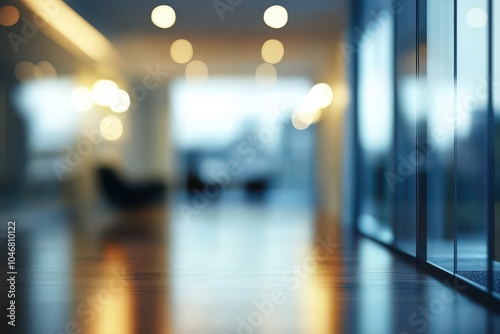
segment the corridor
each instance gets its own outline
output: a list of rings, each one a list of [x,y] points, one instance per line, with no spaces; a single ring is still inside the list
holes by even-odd
[[[448,334],[500,334],[500,24],[500,2],[493,0],[279,0],[274,2],[241,0],[0,0],[0,287],[0,334]]]

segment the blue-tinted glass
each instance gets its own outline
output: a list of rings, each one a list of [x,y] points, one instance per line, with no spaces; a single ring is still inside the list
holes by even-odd
[[[496,293],[500,293],[500,45],[499,41],[500,35],[500,4],[494,1],[493,6],[493,85],[492,89],[495,124],[495,203],[495,218],[494,222],[495,244],[493,265],[494,273],[494,289]]]
[[[359,225],[360,230],[386,243],[392,243],[394,238],[392,229],[393,189],[386,179],[385,174],[389,171],[393,171],[393,116],[394,112],[393,99],[393,16],[386,11],[382,11],[369,22],[366,30],[361,38],[359,58],[359,75],[358,82],[359,98],[358,103],[359,109],[358,122],[360,150],[359,173],[360,192],[359,205],[360,212]]]
[[[421,154],[416,147],[417,107],[417,82],[416,63],[417,59],[416,22],[416,2],[412,2],[400,8],[396,14],[396,83],[397,87],[396,130],[395,148],[396,152],[396,166],[395,171],[400,179],[395,188],[396,248],[411,254],[416,254],[416,189],[417,165],[423,157],[417,158]]]
[[[488,96],[487,75],[487,55],[488,51],[487,42],[487,0],[467,0],[458,2],[457,13],[457,101],[455,118],[456,126],[456,188],[457,194],[456,203],[457,245],[457,274],[473,281],[483,286],[487,285],[487,219],[486,212],[487,195],[486,191],[488,182],[485,168],[487,159],[486,149],[487,131],[487,100]]]
[[[427,96],[424,102],[427,109],[427,223],[427,261],[453,272],[454,262],[454,104],[454,0],[443,0],[441,1],[427,1],[427,59],[426,92],[420,96]]]

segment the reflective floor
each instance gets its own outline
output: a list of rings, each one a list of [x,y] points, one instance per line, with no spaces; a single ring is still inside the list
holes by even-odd
[[[17,325],[13,333],[67,333],[116,334],[139,333],[210,334],[259,333],[263,334],[386,333],[500,333],[500,316],[490,312],[447,287],[451,282],[440,282],[421,272],[377,244],[364,238],[356,239],[339,229],[336,223],[317,214],[300,197],[249,202],[235,195],[224,198],[195,211],[184,211],[191,201],[183,196],[177,197],[167,205],[153,206],[128,212],[110,212],[106,210],[88,216],[85,225],[75,215],[52,208],[21,210],[9,214],[17,219],[18,264]]]

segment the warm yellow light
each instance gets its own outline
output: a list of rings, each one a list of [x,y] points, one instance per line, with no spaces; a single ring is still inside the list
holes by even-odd
[[[82,112],[87,111],[91,109],[93,105],[92,92],[86,87],[81,86],[74,89],[73,90],[70,97],[70,102],[72,107],[75,111]]]
[[[307,100],[317,108],[324,108],[328,106],[332,103],[333,99],[333,92],[331,88],[328,84],[325,83],[315,84],[308,94]]]
[[[186,80],[191,83],[196,84],[201,84],[207,81],[209,75],[209,71],[207,65],[202,61],[198,60],[194,60],[189,63],[186,67],[185,72]]]
[[[33,74],[36,79],[38,79],[46,77],[57,77],[57,73],[55,68],[54,67],[50,62],[46,61],[39,61],[33,70]]]
[[[262,47],[261,54],[264,61],[270,64],[275,64],[279,63],[282,59],[284,55],[284,47],[282,43],[278,40],[274,39],[270,39],[265,42]]]
[[[333,104],[337,110],[341,110],[342,111],[346,109],[348,107],[350,99],[350,91],[348,85],[344,83],[345,84],[340,84],[336,85],[333,89],[335,92],[335,97],[333,103]]]
[[[92,291],[88,291],[102,307],[99,312],[95,312],[95,317],[85,327],[85,332],[92,333],[121,334],[131,334],[135,333],[136,324],[135,309],[135,293],[132,288],[133,284],[132,277],[134,276],[129,277],[128,256],[125,252],[124,247],[116,243],[111,242],[104,245],[102,252],[102,260],[99,264],[96,275],[98,278],[93,282]],[[78,333],[83,332],[79,329]]]
[[[100,130],[101,136],[105,139],[110,141],[114,141],[118,139],[122,136],[123,132],[123,125],[120,119],[114,115],[110,115],[103,118],[100,123]]]
[[[187,40],[183,39],[180,39],[173,42],[170,48],[170,53],[171,57],[176,63],[183,64],[187,63],[192,59],[193,55],[193,48],[191,43]]]
[[[30,0],[24,0],[21,2],[25,5],[37,15],[47,22],[50,27],[60,34],[72,44],[68,50],[73,50],[75,46],[95,61],[100,62],[104,62],[118,58],[116,51],[110,41],[68,5],[63,1],[50,1]]]
[[[333,92],[329,85],[321,83],[314,86],[301,102],[300,104],[294,112],[292,116],[292,123],[295,128],[299,130],[303,130],[311,125],[320,121],[324,113],[321,109],[330,105],[333,100]]]
[[[0,25],[7,27],[15,25],[19,20],[20,18],[20,13],[17,7],[11,5],[7,5],[0,8]]]
[[[93,86],[92,91],[92,96],[94,101],[97,105],[104,106],[108,106],[112,103],[117,91],[118,91],[118,86],[113,81],[109,80],[97,80]]]
[[[488,15],[486,11],[482,8],[476,7],[477,8],[472,8],[467,12],[466,17],[466,18],[468,25],[474,28],[483,28],[487,25],[488,19]]]
[[[303,130],[309,127],[312,122],[313,118],[311,114],[300,111],[295,111],[292,116],[292,124],[296,130]]]
[[[117,90],[112,101],[109,106],[111,110],[117,113],[121,113],[127,111],[130,107],[131,103],[129,94],[126,91],[122,90]]]
[[[264,64],[261,64],[257,67],[255,77],[257,85],[262,87],[266,87],[275,85],[277,77],[277,73],[276,69],[273,65],[266,63],[262,63]]]
[[[293,112],[292,118],[292,123],[297,130],[302,130],[308,127],[312,124],[316,123],[320,121],[322,116],[322,109],[313,109],[306,105],[302,105]]]
[[[34,70],[36,67],[36,65],[28,61],[21,61],[16,65],[14,69],[14,73],[16,77],[19,81],[23,83],[33,78],[33,74]]]
[[[321,109],[316,109],[312,114],[311,116],[312,118],[311,124],[318,123],[322,118],[323,114],[323,110]]]
[[[173,26],[176,20],[176,14],[173,8],[167,5],[160,5],[153,9],[152,13],[151,14],[151,19],[152,21],[157,27],[165,29],[165,28],[169,28]]]
[[[288,15],[287,11],[284,7],[277,5],[275,5],[270,7],[265,11],[264,16],[264,22],[270,27],[276,29],[283,28],[281,27],[285,26],[288,20]]]

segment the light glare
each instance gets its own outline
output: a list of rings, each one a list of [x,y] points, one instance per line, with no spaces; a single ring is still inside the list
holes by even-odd
[[[57,77],[57,72],[53,65],[50,62],[46,61],[39,61],[33,70],[33,75],[36,79],[40,79],[46,77]]]
[[[167,5],[160,5],[153,9],[152,13],[151,14],[151,19],[152,21],[157,27],[165,29],[173,26],[176,20],[176,14],[173,8]]]
[[[108,106],[112,103],[118,88],[117,84],[110,80],[97,80],[93,86],[92,91],[92,96],[94,101],[97,105],[104,106]]]
[[[93,107],[92,92],[86,87],[81,86],[74,89],[71,94],[70,99],[71,105],[74,110],[80,112],[84,112],[89,110]]]
[[[274,39],[270,39],[265,42],[262,47],[261,54],[264,61],[270,64],[275,64],[279,63],[282,59],[284,55],[284,47],[282,43],[278,40]]]
[[[287,23],[288,19],[288,15],[287,11],[284,7],[277,5],[275,5],[270,7],[265,11],[264,16],[264,21],[268,26],[272,28],[277,29],[284,27]]]
[[[265,87],[274,86],[276,82],[277,78],[277,72],[276,68],[272,65],[267,63],[262,63],[264,64],[261,64],[257,67],[255,76],[256,82],[258,86]]]
[[[192,59],[193,55],[193,49],[192,45],[188,40],[184,39],[180,39],[173,42],[170,49],[170,53],[171,57],[176,63],[183,64],[187,63]]]
[[[11,5],[7,5],[0,8],[0,25],[7,27],[15,25],[19,20],[20,18],[20,13],[17,7]]]
[[[116,90],[114,98],[110,105],[110,108],[113,112],[120,113],[127,111],[130,107],[131,103],[129,94],[126,91],[122,90]]]
[[[14,73],[17,79],[22,83],[26,82],[33,78],[33,73],[36,66],[36,65],[28,61],[21,61],[16,65],[14,69]]]
[[[331,88],[328,84],[324,83],[320,83],[313,86],[308,96],[308,100],[314,105],[318,108],[325,108],[331,104],[333,100],[333,92]]]
[[[292,124],[296,130],[303,130],[308,128],[312,122],[313,118],[310,114],[299,111],[297,111],[293,113],[292,118]]]
[[[105,139],[109,141],[114,141],[118,139],[122,136],[123,130],[123,124],[119,118],[113,115],[110,115],[103,118],[100,123],[100,128],[101,136]]]
[[[194,60],[189,63],[186,67],[185,72],[186,80],[191,83],[194,84],[201,84],[206,82],[208,78],[209,74],[208,66],[202,61],[198,60]]]
[[[486,25],[488,21],[488,15],[486,11],[482,8],[475,7],[467,11],[466,18],[468,25],[474,28],[484,28]]]

